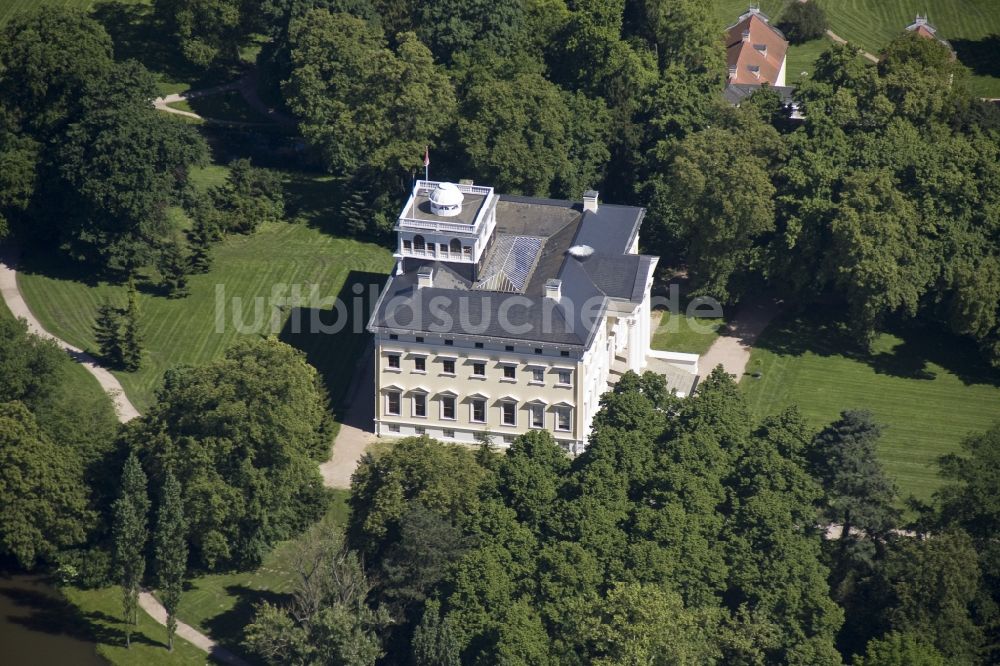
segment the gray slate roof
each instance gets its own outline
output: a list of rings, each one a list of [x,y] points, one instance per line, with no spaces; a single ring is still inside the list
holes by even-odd
[[[656,258],[626,254],[635,240],[645,213],[644,208],[601,204],[596,212],[582,210],[582,205],[568,201],[501,195],[497,205],[497,233],[520,234],[545,237],[537,262],[522,294],[473,289],[471,266],[405,257],[402,274],[391,276],[370,320],[369,330],[479,336],[500,339],[528,340],[564,346],[589,346],[611,298],[641,303],[647,275]],[[544,297],[544,282],[552,277],[562,280],[562,301],[558,304]],[[434,287],[417,288],[417,271],[428,264],[434,268]],[[522,333],[506,331],[497,318],[503,307],[512,326],[528,325],[529,331]],[[572,245],[590,245],[594,254],[581,260],[566,254]]]

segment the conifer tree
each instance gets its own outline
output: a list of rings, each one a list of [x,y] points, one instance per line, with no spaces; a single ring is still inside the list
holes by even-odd
[[[368,207],[366,202],[365,193],[361,188],[356,186],[351,188],[350,193],[343,203],[340,210],[341,216],[347,232],[353,236],[360,236],[366,233],[368,226],[368,219],[366,213]]]
[[[122,316],[120,310],[109,303],[106,302],[99,306],[94,328],[94,335],[99,347],[99,353],[104,360],[115,367],[120,367],[122,363],[122,350],[120,345],[122,324]]]
[[[190,270],[195,273],[206,273],[210,269],[212,261],[212,244],[215,235],[210,225],[203,215],[197,215],[192,229],[188,234],[191,252],[188,258]]]
[[[188,295],[187,273],[189,269],[190,263],[177,243],[167,243],[162,249],[159,256],[157,267],[161,274],[161,284],[171,298],[176,298]]]
[[[133,281],[129,281],[128,300],[122,321],[120,346],[121,350],[121,362],[124,369],[130,371],[137,371],[141,365],[142,341],[138,321],[139,314],[138,301],[138,294]]]
[[[173,639],[177,624],[176,613],[187,568],[188,554],[186,532],[186,523],[184,518],[180,484],[170,470],[165,473],[155,535],[155,554],[156,572],[161,593],[161,600],[167,612],[167,641],[169,650],[173,651]]]
[[[113,543],[115,566],[123,594],[123,617],[125,625],[126,647],[130,647],[130,640],[133,627],[137,624],[139,592],[145,569],[145,548],[148,537],[147,519],[149,508],[146,477],[134,452],[129,455],[123,470],[120,497],[114,502]]]

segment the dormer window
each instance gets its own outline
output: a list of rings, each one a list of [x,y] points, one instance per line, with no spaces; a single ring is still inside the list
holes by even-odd
[[[756,65],[749,65],[747,70],[757,78],[761,77],[760,76],[760,67]]]
[[[765,44],[754,44],[754,49],[761,53],[762,55],[766,56],[767,54],[767,45]]]

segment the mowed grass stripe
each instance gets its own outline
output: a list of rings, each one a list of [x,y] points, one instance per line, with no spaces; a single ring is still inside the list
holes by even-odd
[[[317,284],[319,297],[328,298],[338,296],[351,272],[384,276],[391,266],[391,253],[379,246],[331,236],[306,225],[276,223],[263,226],[255,235],[228,239],[217,246],[213,268],[208,274],[191,276],[189,297],[169,300],[149,288],[140,294],[141,325],[145,343],[144,367],[136,373],[117,373],[125,389],[140,410],[148,407],[166,369],[183,364],[197,364],[219,356],[241,335],[270,334],[270,303],[273,285],[301,285],[302,297],[309,297],[309,285]],[[93,323],[98,305],[105,299],[121,304],[125,302],[125,286],[104,283],[90,284],[58,273],[61,258],[28,258],[18,280],[29,306],[47,329],[82,348],[94,350]],[[356,349],[363,341],[359,337],[333,340],[295,339],[329,382],[338,383],[338,375],[349,373],[357,359]],[[254,298],[264,298],[263,327],[258,331],[240,334],[233,324],[233,298],[240,298],[246,323],[253,322]],[[225,330],[221,333],[216,331],[216,284],[225,289]],[[335,399],[340,386],[330,386]],[[280,314],[280,323],[287,317],[287,311]],[[350,380],[349,374],[342,379],[345,386]]]
[[[869,355],[852,353],[830,342],[833,334],[814,318],[780,321],[767,330],[752,354],[748,372],[762,371],[760,380],[747,377],[740,384],[757,419],[795,403],[812,426],[819,428],[831,422],[845,409],[870,409],[887,428],[880,444],[880,456],[904,496],[911,494],[926,500],[940,484],[936,464],[938,456],[957,451],[960,441],[969,433],[984,430],[1000,418],[1000,385],[996,376],[983,370],[983,362],[971,355],[964,341],[926,329],[908,329],[897,335],[881,333]]]

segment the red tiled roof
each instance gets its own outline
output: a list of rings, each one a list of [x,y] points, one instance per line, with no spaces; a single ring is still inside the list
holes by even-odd
[[[749,12],[737,23],[727,29],[726,41],[727,59],[730,74],[729,83],[744,84],[776,83],[786,54],[788,44],[782,33],[768,23],[759,13]],[[748,39],[744,42],[744,33],[748,34]]]

